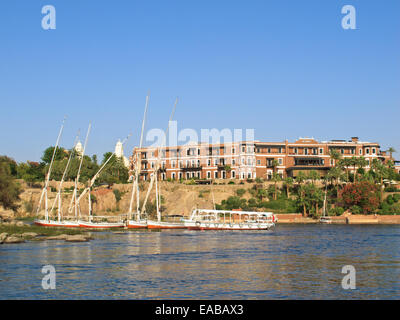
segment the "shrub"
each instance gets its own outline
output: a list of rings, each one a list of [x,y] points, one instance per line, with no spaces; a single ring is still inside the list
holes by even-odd
[[[24,208],[27,213],[31,213],[33,209],[33,205],[32,202],[28,201],[24,201]]]
[[[255,180],[256,183],[263,183],[263,179],[259,177],[258,176]]]
[[[248,206],[251,207],[257,207],[257,200],[254,198],[250,198],[248,201]]]
[[[379,189],[377,185],[368,181],[362,181],[355,183],[348,184],[340,191],[339,197],[342,202],[346,208],[351,208],[354,206],[360,207],[362,212],[368,214],[374,212],[378,208],[380,200]]]
[[[400,195],[399,194],[395,194],[392,196],[394,201],[395,202],[397,203],[400,199]]]
[[[390,205],[394,204],[395,201],[394,200],[392,196],[393,195],[389,195],[386,199],[386,202]]]
[[[386,192],[400,192],[400,189],[397,189],[397,188],[393,186],[388,186],[390,187],[387,187],[383,190]]]
[[[342,215],[344,212],[345,211],[343,207],[334,207],[329,210],[329,215],[333,215],[338,216]]]
[[[361,214],[362,212],[362,208],[356,205],[353,205],[350,209],[350,210],[352,213],[353,214]]]
[[[234,185],[235,183],[235,182],[231,180],[231,181],[228,182],[229,185]]]
[[[246,191],[245,189],[238,189],[237,188],[236,193],[239,197],[242,197]]]

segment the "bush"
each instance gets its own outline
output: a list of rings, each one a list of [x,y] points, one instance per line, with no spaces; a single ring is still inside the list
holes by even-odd
[[[242,197],[246,191],[245,189],[238,189],[237,188],[236,193],[239,197]]]
[[[248,201],[248,206],[253,208],[256,207],[257,207],[257,200],[254,198],[250,198]]]
[[[383,190],[386,192],[400,192],[400,189],[397,189],[397,188],[393,186],[388,186],[390,187],[387,187]]]
[[[399,194],[395,194],[392,196],[394,201],[395,202],[397,203],[400,199],[400,195]]]
[[[353,214],[361,214],[362,212],[362,208],[356,205],[353,205],[350,209],[350,210],[352,213]]]
[[[253,183],[253,179],[248,178],[246,181],[249,183]]]
[[[366,214],[372,213],[378,208],[380,200],[379,190],[378,186],[373,183],[366,181],[348,184],[340,191],[339,198],[346,208],[352,208],[355,206],[360,207],[362,212]]]
[[[256,183],[263,183],[263,179],[259,177],[258,177],[255,179]]]
[[[329,215],[339,216],[343,214],[345,210],[344,209],[343,207],[334,207],[329,210]]]
[[[234,185],[235,183],[235,182],[231,180],[231,181],[228,182],[229,185]]]
[[[28,201],[24,201],[24,208],[27,213],[32,213],[33,207],[33,206],[32,202]]]
[[[390,205],[394,204],[395,201],[394,200],[392,196],[393,195],[389,195],[386,199],[386,202]]]
[[[265,201],[261,202],[260,204],[263,208],[268,209],[272,211],[284,213],[291,213],[298,212],[299,208],[297,207],[296,202],[290,199],[280,199],[276,200],[272,200],[267,202]]]

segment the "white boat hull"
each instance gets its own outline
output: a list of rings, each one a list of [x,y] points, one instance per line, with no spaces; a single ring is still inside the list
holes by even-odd
[[[50,227],[80,227],[79,222],[75,221],[63,221],[45,220],[34,220],[34,224],[36,225]]]
[[[111,222],[95,222],[79,221],[79,227],[84,228],[96,228],[100,229],[117,228],[121,228],[125,227],[125,224],[122,222],[113,223]]]
[[[188,227],[182,222],[174,222],[156,221],[148,220],[147,223],[147,228],[150,229],[185,229]]]
[[[191,230],[268,230],[276,225],[273,223],[233,223],[215,222],[185,221],[186,227]]]
[[[145,220],[140,221],[132,220],[128,220],[127,223],[127,228],[132,229],[140,229],[147,228],[147,221]]]

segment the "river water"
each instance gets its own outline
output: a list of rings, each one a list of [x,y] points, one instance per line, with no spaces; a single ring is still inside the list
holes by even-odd
[[[62,241],[29,242],[21,244],[0,245],[0,299],[400,299],[400,226],[388,225],[278,225],[275,229],[268,231],[189,231],[185,230],[167,231],[128,231],[121,235],[108,232],[95,233],[96,239],[86,243],[69,243]],[[42,269],[43,265],[53,265],[56,271],[56,290],[46,290],[42,289]],[[341,268],[346,265],[353,265],[356,271],[356,289],[343,290],[341,283],[344,276]]]

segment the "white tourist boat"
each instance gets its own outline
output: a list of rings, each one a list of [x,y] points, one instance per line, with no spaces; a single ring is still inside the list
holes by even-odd
[[[194,209],[190,218],[183,221],[186,227],[191,230],[267,230],[275,226],[276,218],[274,214],[270,212],[235,211],[207,209]]]

